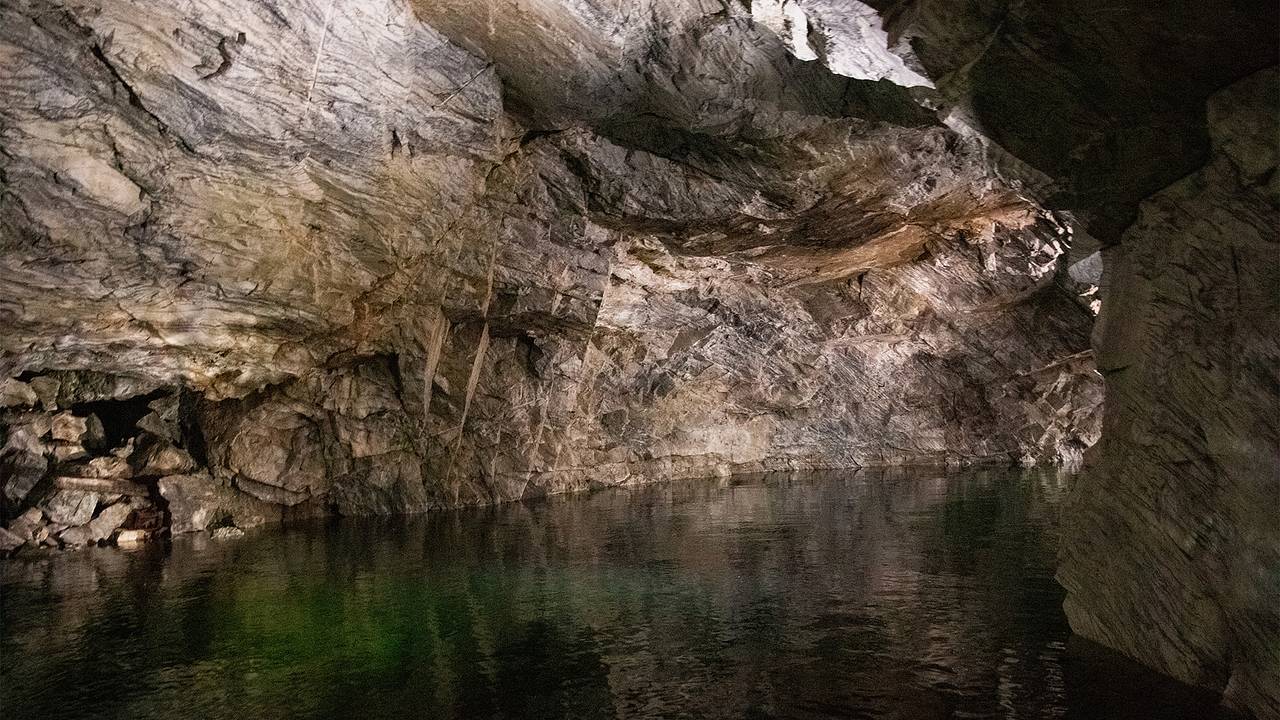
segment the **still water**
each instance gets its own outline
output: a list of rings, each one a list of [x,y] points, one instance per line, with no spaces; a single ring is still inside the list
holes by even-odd
[[[681,482],[410,519],[344,521],[252,533],[236,541],[186,538],[133,551],[102,549],[7,561],[0,566],[0,716],[10,718],[830,718],[1209,718],[1214,705],[1072,641],[1060,607],[1063,593],[1053,580],[1056,517],[1068,480],[1055,473],[988,471],[945,476],[940,471],[916,470]]]

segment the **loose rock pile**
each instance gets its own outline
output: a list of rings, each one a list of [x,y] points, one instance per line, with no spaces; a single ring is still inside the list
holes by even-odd
[[[0,476],[6,528],[0,529],[0,552],[10,553],[24,547],[73,549],[96,544],[136,544],[168,533],[168,503],[161,491],[162,483],[175,484],[172,478],[197,471],[199,464],[186,447],[178,419],[179,395],[161,390],[128,400],[102,399],[113,390],[87,375],[68,375],[74,381],[64,388],[61,379],[49,376],[0,380],[0,423],[5,439],[0,451]],[[102,419],[92,408],[122,415],[111,419],[112,429],[109,433]]]

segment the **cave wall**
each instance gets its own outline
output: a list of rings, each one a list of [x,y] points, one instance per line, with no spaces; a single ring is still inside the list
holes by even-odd
[[[1091,467],[1076,480],[1063,516],[1066,524],[1059,578],[1070,593],[1065,608],[1076,632],[1117,648],[1184,681],[1225,690],[1229,701],[1262,717],[1280,717],[1280,522],[1276,513],[1280,496],[1280,408],[1277,404],[1280,363],[1280,176],[1276,175],[1280,73],[1273,69],[1249,76],[1212,96],[1207,111],[1214,152],[1207,166],[1146,199],[1120,245],[1106,250],[1102,322],[1097,331],[1098,364],[1107,381],[1104,432]]]
[[[119,496],[162,509],[172,529],[242,526],[319,513],[390,513],[504,501],[593,486],[739,471],[910,463],[1076,462],[1098,436],[1100,385],[1087,344],[1093,314],[1065,268],[1074,230],[992,171],[983,143],[950,131],[896,84],[844,77],[794,57],[755,11],[664,3],[644,17],[590,3],[529,3],[538,20],[451,3],[343,2],[212,3],[195,14],[176,4],[23,0],[3,7],[3,196],[0,368],[5,376],[6,467],[25,468],[5,497],[9,518],[54,499],[101,514]],[[179,424],[136,426],[129,445],[82,434],[53,437],[53,418],[93,414],[75,388],[92,386],[109,403],[156,403]],[[50,521],[50,544],[77,525]]]

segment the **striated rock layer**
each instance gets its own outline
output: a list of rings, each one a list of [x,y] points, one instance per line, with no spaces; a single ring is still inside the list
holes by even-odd
[[[34,502],[47,510],[50,478],[98,477],[81,466],[117,453],[176,532],[322,512],[386,513],[509,500],[598,485],[738,471],[915,462],[1074,462],[1097,439],[1100,386],[1087,348],[1092,316],[1065,268],[1071,230],[992,172],[982,144],[956,135],[894,85],[847,78],[793,57],[780,39],[747,11],[668,4],[642,20],[581,4],[529,3],[530,18],[446,3],[212,3],[195,14],[175,5],[22,1],[4,6],[4,261],[0,305],[6,324],[0,368],[13,379],[9,462],[24,469],[6,494],[10,515]],[[39,400],[44,414],[115,415],[117,442],[72,458],[40,432],[38,387],[63,381],[60,397]],[[176,430],[158,432],[112,406],[166,399],[181,406]],[[92,396],[69,387],[86,371],[117,388]]]

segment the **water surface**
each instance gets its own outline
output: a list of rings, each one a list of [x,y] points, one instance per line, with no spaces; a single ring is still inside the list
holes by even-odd
[[[1218,712],[1211,702],[1073,642],[1060,608],[1063,593],[1053,580],[1056,514],[1067,480],[1056,473],[987,471],[948,476],[932,469],[681,482],[409,519],[343,521],[258,532],[228,542],[189,537],[132,551],[110,548],[12,560],[0,565],[0,715],[6,718],[903,718],[1210,718]]]

